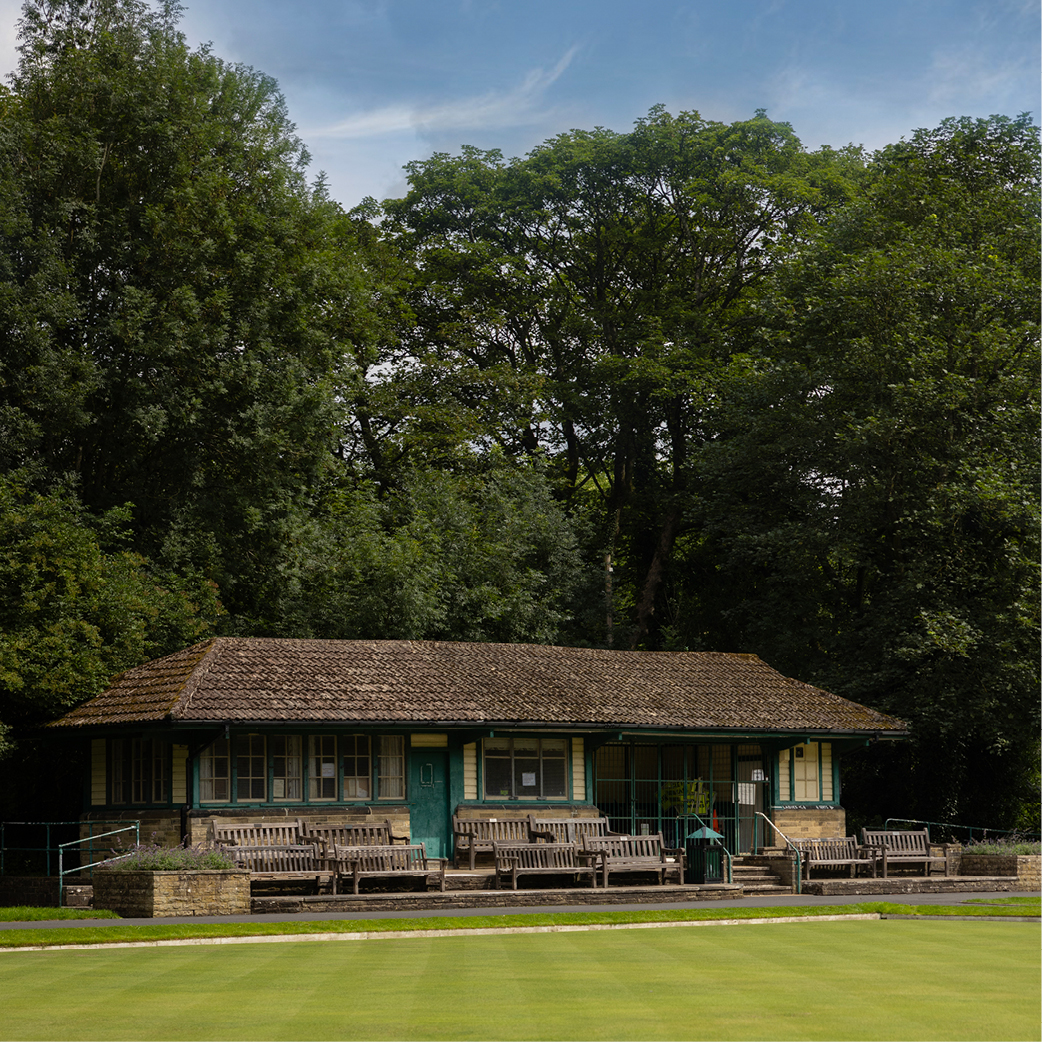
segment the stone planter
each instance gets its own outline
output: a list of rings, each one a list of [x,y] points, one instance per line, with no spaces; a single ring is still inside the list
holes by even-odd
[[[241,915],[250,913],[250,873],[241,870],[163,871],[125,871],[100,869],[94,873],[94,908],[114,911],[123,918],[142,918],[182,916]]]
[[[1017,889],[1036,890],[1042,886],[1042,855],[998,855],[970,854],[963,852],[960,857],[958,874],[964,876],[1017,877]]]

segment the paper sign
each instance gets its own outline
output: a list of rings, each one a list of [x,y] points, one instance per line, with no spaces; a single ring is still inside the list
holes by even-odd
[[[321,776],[324,778],[335,778],[336,774],[336,767],[335,763],[323,763],[321,766]]]
[[[522,772],[522,787],[535,787],[536,783],[536,772]]]

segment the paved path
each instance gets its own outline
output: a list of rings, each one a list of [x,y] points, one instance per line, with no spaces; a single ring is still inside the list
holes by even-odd
[[[942,904],[958,905],[964,901],[1017,896],[1040,896],[1040,892],[998,892],[852,895],[848,897],[797,895],[766,896],[713,901],[626,904],[531,907],[513,907],[357,912],[316,912],[246,916],[173,917],[111,920],[67,920],[16,922],[0,922],[0,929],[97,927],[107,925],[155,925],[200,923],[330,921],[512,915],[554,913],[683,909],[764,908],[833,905],[850,905],[868,902],[884,902],[919,905]]]

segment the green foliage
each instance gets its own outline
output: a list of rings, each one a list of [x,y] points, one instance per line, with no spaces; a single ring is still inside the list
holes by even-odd
[[[105,866],[107,870],[124,872],[137,871],[182,871],[227,870],[236,868],[234,860],[228,852],[219,848],[205,848],[201,846],[190,846],[163,847],[157,843],[135,845],[117,860]]]
[[[699,643],[752,648],[787,672],[910,721],[914,742],[900,749],[849,757],[845,796],[872,813],[1014,826],[1037,756],[1039,259],[1037,130],[1028,120],[953,120],[874,157],[869,189],[828,223],[761,296],[759,360],[727,393],[722,436],[706,456],[705,528],[684,550],[699,580],[716,573],[707,592],[693,583],[682,593],[687,627],[705,620]]]
[[[115,672],[194,642],[209,630],[218,611],[213,589],[205,580],[153,572],[138,554],[105,548],[102,544],[116,538],[128,519],[127,511],[113,511],[95,522],[72,493],[58,489],[46,494],[31,491],[18,475],[0,475],[0,719],[4,726],[42,724],[101,691]]]

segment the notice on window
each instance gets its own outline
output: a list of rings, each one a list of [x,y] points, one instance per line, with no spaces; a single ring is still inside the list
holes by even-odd
[[[536,772],[522,772],[522,787],[536,787]]]
[[[756,782],[762,782],[766,781],[764,773],[762,769],[753,769],[751,779],[751,781]]]
[[[755,796],[756,790],[754,784],[750,783],[740,782],[738,785],[738,803],[746,805],[754,805],[756,801]]]
[[[277,778],[273,780],[273,797],[277,799],[280,798],[285,798],[285,780]]]
[[[322,778],[335,778],[336,774],[336,767],[335,763],[323,763],[321,766],[321,774]]]

